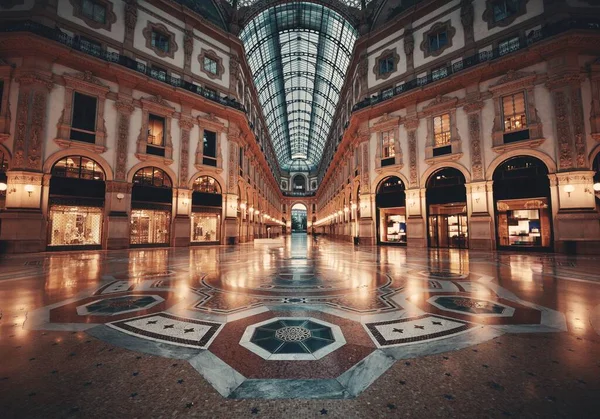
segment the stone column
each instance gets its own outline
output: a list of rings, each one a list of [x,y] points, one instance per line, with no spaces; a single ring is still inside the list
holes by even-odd
[[[118,180],[118,181],[106,181],[105,208],[106,215],[104,220],[106,228],[104,229],[106,248],[110,250],[115,249],[124,249],[129,247],[130,243],[130,223],[129,219],[131,204],[131,200],[132,184],[125,181]]]
[[[407,217],[407,246],[414,247],[427,247],[427,234],[425,218],[426,214],[426,210],[425,189],[419,189],[418,165],[417,154],[417,131],[419,124],[419,119],[415,116],[405,120],[404,124],[407,134],[409,161],[409,184],[406,193]]]
[[[49,93],[53,86],[49,73],[38,69],[20,71],[16,79],[19,85],[16,122],[14,135],[13,156],[7,176],[6,210],[1,213],[2,228],[0,239],[4,244],[6,251],[13,253],[36,252],[46,250],[46,220],[42,211],[43,181],[43,151],[47,120],[46,119]],[[24,67],[29,62],[24,62]]]
[[[108,227],[104,230],[105,236],[106,249],[121,249],[128,248],[130,244],[130,217],[132,184],[127,182],[127,170],[130,118],[135,108],[131,96],[124,94],[119,94],[119,99],[114,103],[118,113],[117,124],[117,137],[114,181],[107,182],[106,186],[104,223]]]
[[[485,165],[481,148],[481,110],[483,107],[483,101],[475,100],[465,104],[463,108],[467,116],[468,123],[472,178],[471,183],[466,185],[467,196],[469,248],[474,249],[492,250],[495,246],[495,225],[493,219],[494,208],[493,193],[489,200],[488,187],[491,193],[492,184],[487,182],[486,183],[484,170]]]
[[[373,208],[374,201],[370,188],[370,155],[369,151],[370,141],[370,135],[367,130],[366,132],[359,133],[358,145],[360,164],[360,218],[358,221],[358,234],[361,244],[376,244],[376,237]]]
[[[557,140],[558,169],[555,191],[558,203],[558,209],[554,222],[554,236],[555,250],[559,252],[572,251],[579,253],[595,253],[600,252],[600,217],[595,208],[595,201],[593,189],[593,178],[594,172],[590,171],[587,155],[581,87],[582,76],[577,72],[568,72],[555,76],[551,76],[546,85],[551,92],[554,105]]]
[[[235,124],[230,124],[228,131],[229,160],[228,165],[227,190],[226,200],[227,204],[225,208],[224,219],[224,228],[225,244],[239,243],[239,239],[238,212],[238,201],[239,197],[237,193],[238,189],[239,165],[239,150],[240,132],[238,128]]]
[[[194,121],[190,115],[181,115],[179,120],[180,132],[180,143],[179,180],[179,187],[173,191],[174,200],[173,205],[175,209],[174,214],[174,225],[172,239],[173,246],[178,247],[185,247],[190,245],[191,231],[191,224],[190,218],[192,202],[192,190],[188,188],[189,168],[189,154],[190,132],[194,125]]]

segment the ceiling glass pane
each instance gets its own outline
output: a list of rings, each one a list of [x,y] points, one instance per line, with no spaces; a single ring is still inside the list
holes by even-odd
[[[245,47],[248,59],[278,161],[283,170],[297,170],[310,171],[316,169],[323,154],[323,150],[344,80],[357,33],[351,24],[336,12],[322,5],[299,1],[293,1],[274,6],[263,11],[250,20],[241,33],[240,37]],[[240,0],[238,6],[249,6],[256,2],[251,0]],[[354,7],[353,2],[360,5],[360,0],[345,0],[346,5]]]

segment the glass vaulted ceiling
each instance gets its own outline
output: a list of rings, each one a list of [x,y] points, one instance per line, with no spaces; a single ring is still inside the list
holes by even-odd
[[[338,13],[319,4],[304,2],[288,2],[270,8],[260,13],[246,25],[240,36],[246,50],[248,62],[252,71],[259,98],[281,169],[289,171],[311,171],[316,169],[321,158],[338,101],[353,47],[357,36],[355,29]]]

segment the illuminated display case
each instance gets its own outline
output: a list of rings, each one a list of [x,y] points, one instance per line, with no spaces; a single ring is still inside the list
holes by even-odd
[[[550,211],[549,213],[547,198],[535,198],[533,199],[523,199],[505,200],[497,202],[498,232],[499,246],[512,247],[549,247],[551,242],[550,233]]]
[[[170,211],[165,210],[133,209],[131,213],[131,230],[130,243],[133,245],[158,244],[169,245],[169,236],[171,216]]]
[[[214,214],[208,213],[191,213],[191,242],[195,243],[210,242],[218,242],[220,239],[219,235],[220,215],[215,213]]]
[[[102,221],[103,217],[102,208],[94,207],[68,206],[62,205],[52,205],[49,214],[49,229],[50,233],[49,242],[49,246],[81,246],[100,245],[101,241]]]

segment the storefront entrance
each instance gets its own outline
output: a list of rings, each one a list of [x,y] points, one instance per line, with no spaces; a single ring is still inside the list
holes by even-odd
[[[220,185],[214,178],[207,176],[201,176],[194,180],[192,198],[191,231],[190,240],[192,244],[198,244],[219,243],[221,238],[221,227],[222,197]]]
[[[428,180],[426,193],[428,226],[428,239],[429,247],[438,248],[460,248],[465,249],[469,247],[468,221],[466,199],[465,178],[459,170],[452,168],[443,168],[432,174]]]
[[[502,249],[551,249],[553,245],[552,240],[552,226],[548,170],[543,162],[535,158],[526,156],[508,159],[495,170],[493,177],[494,182],[493,186],[496,218],[497,248]]]
[[[385,179],[381,182],[378,188],[376,198],[377,218],[377,233],[378,243],[387,244],[401,244],[405,245],[407,240],[406,223],[406,211],[405,204],[406,200],[405,187],[404,183],[397,177],[393,176]]]
[[[99,164],[92,160],[82,156],[68,156],[56,162],[51,171],[52,177],[50,181],[48,219],[47,250],[92,249],[100,249],[102,244],[102,231],[104,212],[105,182],[105,174]]]
[[[131,247],[170,246],[170,237],[172,206],[172,183],[170,178],[162,169],[154,167],[145,167],[136,172],[133,179],[130,241]]]

